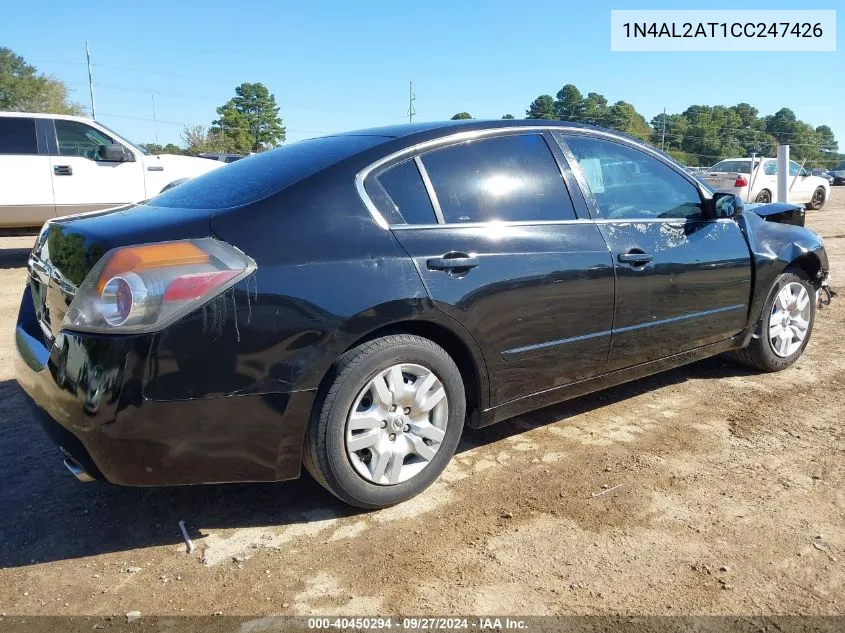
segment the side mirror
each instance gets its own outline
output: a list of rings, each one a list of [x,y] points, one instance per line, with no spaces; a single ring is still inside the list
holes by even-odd
[[[740,216],[743,212],[743,202],[741,197],[731,193],[717,192],[709,202],[710,218],[734,218]]]
[[[100,145],[98,151],[98,156],[99,160],[107,162],[130,162],[133,158],[130,152],[121,145],[119,144],[109,144],[107,145]]]

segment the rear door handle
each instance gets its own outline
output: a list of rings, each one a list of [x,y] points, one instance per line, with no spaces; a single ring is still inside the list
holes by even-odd
[[[642,265],[652,261],[653,257],[652,255],[641,252],[631,252],[624,254],[619,254],[617,259],[621,263],[636,265]]]
[[[53,169],[55,175],[65,175],[69,176],[73,174],[71,166],[67,165],[55,165]]]
[[[428,259],[426,263],[429,270],[440,270],[449,271],[457,269],[470,269],[478,266],[479,262],[477,258],[461,254],[449,254],[449,256]]]

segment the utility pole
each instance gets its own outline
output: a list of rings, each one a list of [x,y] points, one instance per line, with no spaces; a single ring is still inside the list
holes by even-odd
[[[413,84],[412,80],[409,84],[409,106],[408,110],[409,122],[413,122],[413,117],[415,114],[415,110],[413,104],[415,100],[415,96],[413,92]]]
[[[663,113],[662,124],[661,147],[661,151],[664,151],[665,140],[666,122],[666,108],[664,107]]]
[[[88,77],[89,89],[91,105],[91,115],[92,119],[96,119],[95,106],[94,92],[92,76],[90,51],[87,40],[85,43],[86,51],[87,63]]]
[[[155,102],[154,95],[151,93],[154,127],[155,141],[157,145],[159,141],[158,133],[157,120]]]

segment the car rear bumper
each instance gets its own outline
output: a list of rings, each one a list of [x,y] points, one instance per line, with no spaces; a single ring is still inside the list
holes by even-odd
[[[258,393],[163,401],[152,400],[144,396],[153,336],[101,336],[60,332],[52,343],[47,343],[35,317],[29,288],[24,294],[15,333],[16,351],[14,362],[17,380],[29,399],[34,415],[52,440],[61,448],[75,476],[96,478],[120,485],[149,486],[244,481],[273,481],[296,478],[300,471],[302,441],[316,391],[292,391],[288,393]]]

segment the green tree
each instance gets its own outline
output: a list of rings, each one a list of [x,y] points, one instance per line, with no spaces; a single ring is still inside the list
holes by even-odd
[[[526,113],[526,118],[531,119],[545,119],[549,120],[557,118],[554,98],[550,95],[545,94],[538,97],[531,103]]]
[[[215,152],[219,152],[223,153],[236,151],[234,140],[228,136],[223,134],[218,130],[209,129],[201,125],[185,126],[182,135],[186,148],[183,152],[187,155],[194,156],[204,153]]]
[[[278,114],[279,110],[274,96],[262,83],[243,83],[234,89],[237,95],[216,110],[220,118],[212,122],[212,132],[218,132],[230,140],[234,150],[243,153],[256,152],[273,147],[285,140],[285,129]]]
[[[621,132],[640,139],[648,141],[652,133],[652,129],[642,115],[630,104],[624,101],[618,101],[608,109],[608,126]]]
[[[162,154],[184,154],[184,150],[180,147],[172,143],[168,143],[167,145],[163,146],[157,143],[141,143],[140,147],[153,155]]]
[[[511,114],[506,114],[501,117],[504,120],[513,120],[516,118]]]
[[[450,120],[461,120],[472,119],[473,117],[467,112],[459,112],[452,116]]]
[[[834,134],[829,126],[822,125],[815,128],[815,131],[819,138],[821,151],[823,155],[819,163],[820,167],[831,168],[837,165],[840,159],[838,151],[839,147]]]
[[[585,101],[581,93],[575,85],[571,84],[566,84],[558,91],[554,105],[557,118],[564,120],[570,120],[579,121],[583,119],[585,108]]]
[[[608,101],[602,94],[590,92],[583,101],[582,110],[583,118],[586,122],[601,126],[608,126]]]
[[[80,115],[84,114],[83,108],[69,99],[67,86],[57,79],[37,73],[37,68],[26,62],[22,56],[15,54],[10,48],[0,47],[0,111],[14,111]]]

